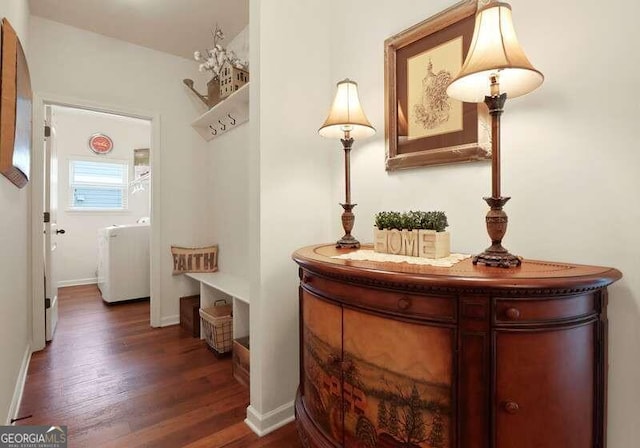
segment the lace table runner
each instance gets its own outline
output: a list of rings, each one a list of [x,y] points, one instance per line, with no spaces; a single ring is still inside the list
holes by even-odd
[[[330,257],[335,259],[358,260],[365,261],[388,262],[400,263],[405,262],[410,264],[425,265],[440,267],[450,267],[463,260],[472,256],[470,255],[453,253],[447,257],[435,259],[389,254],[376,252],[372,250],[366,250],[362,249],[346,254]]]

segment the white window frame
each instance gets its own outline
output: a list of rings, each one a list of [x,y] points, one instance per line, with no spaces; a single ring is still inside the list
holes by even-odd
[[[121,159],[99,159],[80,157],[72,157],[68,159],[68,196],[67,194],[68,204],[67,211],[75,212],[108,213],[119,213],[128,212],[129,202],[129,189],[130,165],[129,161]],[[124,168],[124,177],[123,182],[119,184],[92,182],[74,182],[74,162],[108,163],[116,165],[122,165]],[[74,189],[78,187],[104,187],[121,189],[123,193],[123,203],[121,208],[85,207],[75,207],[74,194]]]

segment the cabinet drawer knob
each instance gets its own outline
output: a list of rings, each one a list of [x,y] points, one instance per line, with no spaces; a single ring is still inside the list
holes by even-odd
[[[411,306],[412,303],[410,298],[404,297],[403,297],[398,300],[397,305],[400,310],[404,311],[408,310]]]
[[[505,315],[508,320],[516,320],[520,318],[520,311],[516,308],[511,307],[513,308],[509,308],[505,311]]]
[[[516,402],[512,401],[507,401],[503,403],[503,407],[505,411],[509,414],[514,414],[518,413],[519,409],[519,405]]]

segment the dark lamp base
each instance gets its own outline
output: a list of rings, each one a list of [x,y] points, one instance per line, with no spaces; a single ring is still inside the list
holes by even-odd
[[[492,267],[510,268],[521,266],[521,258],[510,253],[505,249],[501,247],[496,251],[492,246],[484,251],[484,252],[473,257],[472,262],[474,264],[481,264]]]
[[[349,235],[346,235],[336,242],[336,247],[339,248],[360,248],[360,242],[356,240],[353,236]]]
[[[502,208],[511,197],[494,196],[483,198],[490,207],[486,217],[486,226],[492,245],[482,253],[473,257],[472,261],[474,265],[479,263],[488,266],[506,268],[517,267],[521,265],[521,258],[511,254],[501,244],[507,229],[508,219],[507,215]]]
[[[354,225],[355,217],[352,210],[357,204],[352,204],[348,202],[343,204],[340,204],[344,210],[341,217],[343,228],[345,232],[344,236],[336,242],[336,248],[360,248],[360,242],[351,235],[351,231]]]

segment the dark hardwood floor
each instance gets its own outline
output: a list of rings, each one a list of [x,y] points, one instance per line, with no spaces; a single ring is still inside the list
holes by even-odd
[[[70,447],[152,447],[301,448],[293,423],[262,438],[258,438],[243,422],[249,402],[249,391],[232,378],[231,358],[217,360],[207,348],[205,342],[193,338],[177,326],[155,329],[149,327],[149,302],[139,302],[108,305],[103,303],[96,287],[92,285],[59,289],[59,324],[53,340],[46,349],[32,356],[19,416],[33,415],[17,423],[25,425],[68,425]]]

